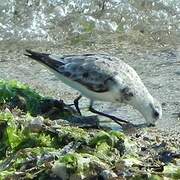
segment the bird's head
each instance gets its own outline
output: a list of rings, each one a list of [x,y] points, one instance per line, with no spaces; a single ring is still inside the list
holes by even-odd
[[[154,98],[151,95],[148,91],[145,86],[140,86],[143,88],[141,89],[136,89],[124,88],[122,92],[123,96],[121,97],[125,98],[122,100],[127,104],[131,105],[132,106],[136,109],[142,114],[146,121],[148,125],[150,125],[154,126],[156,121],[162,117],[162,108],[160,103]]]

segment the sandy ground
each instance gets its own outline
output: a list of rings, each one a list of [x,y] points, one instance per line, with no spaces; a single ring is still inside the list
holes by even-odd
[[[180,53],[176,48],[147,48],[136,46],[130,46],[129,44],[117,45],[82,47],[67,46],[47,44],[43,43],[39,44],[35,42],[28,43],[28,42],[19,43],[7,42],[0,42],[0,79],[16,79],[28,84],[44,95],[63,99],[66,103],[71,103],[74,97],[76,97],[78,93],[62,83],[44,67],[28,58],[23,55],[25,49],[28,48],[40,51],[46,51],[58,54],[64,54],[98,52],[105,52],[116,56],[122,59],[130,65],[134,67],[151,93],[163,104],[163,118],[157,122],[157,128],[163,130],[176,132],[180,131]],[[102,103],[97,103],[97,108],[101,109],[105,112],[112,113],[120,117],[123,117],[134,123],[141,123],[145,121],[142,116],[133,109],[129,107],[120,107],[111,104],[107,104],[100,102]],[[81,105],[83,111],[87,112],[86,107],[88,101],[84,98]]]

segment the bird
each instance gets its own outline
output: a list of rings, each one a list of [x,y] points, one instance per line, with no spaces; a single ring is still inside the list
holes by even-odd
[[[119,124],[122,124],[119,122],[128,123],[128,121],[121,119],[116,117],[96,110],[93,106],[95,101],[113,102],[112,103],[129,105],[133,107],[142,114],[148,126],[155,126],[156,121],[162,117],[162,108],[160,103],[157,99],[152,96],[140,78],[135,70],[129,65],[117,57],[106,54],[97,53],[65,55],[56,55],[54,54],[37,52],[27,49],[24,55],[29,57],[44,65],[51,71],[64,83],[76,90],[80,92],[80,95],[74,100],[74,104],[79,114],[82,115],[79,106],[79,100],[84,96],[90,100],[89,109],[92,112],[100,115],[105,116],[110,118]]]

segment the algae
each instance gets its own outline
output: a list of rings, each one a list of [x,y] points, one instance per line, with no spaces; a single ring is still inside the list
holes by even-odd
[[[62,100],[55,100],[49,97],[44,97],[28,86],[15,80],[6,81],[4,80],[0,80],[0,106],[1,110],[4,106],[12,109],[17,108],[23,111],[24,112],[28,112],[33,116],[42,115],[46,117],[47,118],[51,118],[53,117],[58,119],[59,118],[65,118],[71,115],[76,112],[70,107],[65,105]]]
[[[21,101],[25,101],[24,104],[25,107],[23,109],[28,111],[32,113],[32,114],[37,113],[38,109],[39,102],[44,98],[41,96],[33,90],[26,85],[19,82],[15,80],[8,81],[0,80],[0,103],[3,104],[7,103],[14,104],[14,108],[16,104],[17,105],[18,102],[17,101],[21,99]],[[19,106],[22,106],[22,102],[21,105]]]
[[[133,179],[145,179],[156,180],[164,178],[180,179],[179,160],[179,149],[174,142],[170,143],[169,139],[163,139],[160,133],[155,131],[149,133],[148,129],[142,130],[140,134],[126,135],[122,132],[111,130],[85,129],[75,126],[52,123],[50,121],[56,121],[50,118],[40,116],[34,117],[34,115],[38,115],[40,104],[45,99],[47,102],[48,97],[43,97],[27,86],[17,81],[6,81],[0,80],[0,100],[1,104],[0,117],[0,179],[55,179],[59,177],[63,179],[79,179],[102,178],[107,179],[110,177]],[[14,98],[18,95],[24,96],[26,111],[22,108],[17,114],[15,110],[19,107],[9,106],[14,102]],[[40,125],[40,128],[32,129],[32,123],[36,126]],[[67,113],[64,118],[71,116],[73,111]]]

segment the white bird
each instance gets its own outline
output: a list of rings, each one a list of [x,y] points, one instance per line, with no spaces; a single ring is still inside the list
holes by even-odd
[[[161,118],[162,114],[162,108],[159,102],[154,98],[152,96],[147,89],[134,69],[120,59],[104,54],[94,54],[72,55],[60,55],[60,56],[43,53],[40,53],[29,50],[25,50],[29,53],[24,55],[36,60],[42,64],[46,66],[58,76],[61,81],[73,88],[79,91],[81,94],[78,98],[73,101],[77,110],[80,113],[78,102],[81,97],[84,96],[90,99],[89,111],[105,116],[109,117],[117,122],[117,120],[124,122],[128,122],[127,121],[119,119],[113,116],[105,114],[94,109],[93,104],[94,101],[104,101],[116,103],[121,103],[128,104],[132,106],[140,112],[144,117],[148,125],[154,125],[156,121]]]

